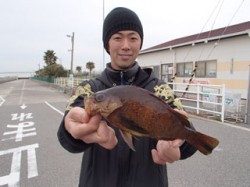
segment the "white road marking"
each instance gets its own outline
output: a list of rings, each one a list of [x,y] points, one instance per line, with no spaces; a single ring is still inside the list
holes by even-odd
[[[9,139],[15,139],[16,142],[21,141],[25,137],[35,136],[36,134],[36,132],[32,132],[30,131],[34,131],[37,129],[35,128],[29,128],[32,127],[34,124],[34,122],[23,122],[16,125],[7,125],[8,128],[16,128],[17,130],[5,132],[4,133],[3,135],[5,136],[6,135],[11,135],[16,134],[16,136],[4,139],[1,140],[4,141],[5,141]]]
[[[23,113],[20,113],[19,117],[18,114],[19,113],[14,113],[16,114],[11,114],[12,116],[12,120],[15,120],[24,121],[24,119],[32,119],[33,118],[32,113],[25,113],[27,114]]]
[[[5,100],[1,95],[0,98],[0,106],[2,106],[2,105],[5,101]]]
[[[26,81],[24,79],[23,85],[21,90],[21,94],[19,100],[19,104],[20,106],[23,100],[23,95]]]
[[[29,148],[28,153],[28,178],[30,178],[38,176],[37,162],[36,159],[36,153],[34,148]],[[37,146],[38,148],[38,143]]]
[[[37,144],[28,145],[20,147],[10,149],[2,151],[0,151],[0,156],[13,153],[12,161],[11,166],[11,170],[9,175],[4,176],[0,176],[0,185],[7,185],[10,187],[18,187],[20,186],[19,182],[20,180],[21,156],[21,152],[27,150],[27,154],[28,172],[28,178],[30,178],[38,176],[37,165],[36,159],[35,148],[39,148],[39,144],[35,143]]]
[[[46,106],[47,105],[54,110],[63,116],[64,114],[64,112],[62,112],[58,109],[53,106],[46,101],[45,102]]]
[[[23,103],[20,107],[21,109],[25,109],[27,106]]]

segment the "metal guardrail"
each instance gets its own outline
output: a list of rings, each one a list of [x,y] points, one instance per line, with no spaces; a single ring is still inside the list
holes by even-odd
[[[211,114],[215,116],[219,116],[221,121],[224,122],[225,116],[225,102],[224,104],[225,98],[225,85],[214,85],[200,84],[178,83],[174,83],[170,82],[167,84],[172,85],[173,90],[182,102],[184,108],[196,111],[197,116],[198,115],[202,112]],[[188,86],[189,86],[189,90],[187,91],[184,89]]]

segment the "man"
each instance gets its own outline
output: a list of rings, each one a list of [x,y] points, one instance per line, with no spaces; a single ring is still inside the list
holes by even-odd
[[[185,113],[182,109],[180,102],[175,98],[171,89],[167,84],[159,80],[152,74],[150,69],[141,69],[136,60],[143,43],[143,29],[140,21],[137,15],[132,11],[126,8],[119,7],[114,9],[106,16],[103,26],[103,41],[104,47],[111,59],[111,63],[107,64],[106,68],[98,78],[84,82],[79,85],[68,106],[63,120],[58,131],[58,138],[62,146],[67,150],[73,153],[79,153],[84,152],[80,177],[79,186],[90,187],[118,187],[122,186],[127,187],[150,187],[154,186],[161,187],[168,185],[166,167],[166,163],[172,163],[180,159],[184,159],[191,156],[197,150],[183,140],[166,141],[147,138],[134,138],[133,142],[136,148],[136,151],[131,150],[122,139],[121,135],[117,129],[109,126],[108,122],[103,121],[100,115],[89,117],[84,108],[83,98],[92,94],[92,93],[118,85],[135,85],[151,91],[161,98],[165,99],[168,104],[182,113]]]

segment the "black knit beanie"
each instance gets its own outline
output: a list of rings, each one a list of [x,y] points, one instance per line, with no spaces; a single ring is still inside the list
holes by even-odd
[[[103,24],[103,44],[105,49],[109,54],[108,47],[108,42],[112,35],[120,31],[127,30],[132,30],[138,32],[141,38],[141,46],[139,47],[142,47],[143,39],[143,28],[140,20],[136,13],[129,9],[123,7],[120,7],[113,9],[106,17]]]

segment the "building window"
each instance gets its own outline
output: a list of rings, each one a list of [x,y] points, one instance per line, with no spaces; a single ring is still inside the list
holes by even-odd
[[[173,77],[173,63],[168,63],[170,64],[161,64],[161,79],[167,82],[170,82],[172,77]]]
[[[192,73],[193,69],[193,63],[191,62],[187,62],[185,63],[177,63],[176,69],[177,71],[177,76],[180,77],[190,77]]]
[[[161,78],[159,76],[160,70],[160,66],[153,66],[153,70],[154,74],[157,78]]]
[[[198,61],[195,63],[196,67],[196,77],[216,77],[217,73],[216,74],[217,70],[217,62],[216,60],[212,60],[210,61]]]

